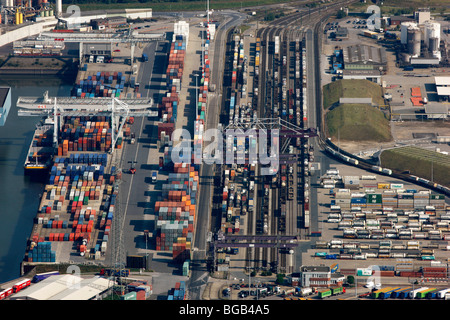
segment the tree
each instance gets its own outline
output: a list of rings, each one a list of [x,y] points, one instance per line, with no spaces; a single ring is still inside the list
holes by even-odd
[[[353,285],[355,282],[355,280],[354,276],[350,275],[347,277],[347,280],[348,284]]]
[[[336,16],[337,19],[341,19],[347,16],[347,14],[343,11],[345,10],[339,10],[337,14],[337,18]]]
[[[280,284],[280,285],[284,284],[284,276],[286,275],[282,274],[277,274],[276,280],[276,284]]]

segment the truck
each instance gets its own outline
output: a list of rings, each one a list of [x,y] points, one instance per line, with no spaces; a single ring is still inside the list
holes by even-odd
[[[308,296],[314,293],[314,290],[312,288],[308,287],[304,288],[301,288],[298,293],[302,297]]]
[[[147,62],[148,60],[148,55],[144,53],[142,55],[142,62]]]
[[[35,275],[32,279],[32,282],[35,283],[39,282],[49,277],[54,275],[58,275],[60,274],[59,271],[53,271],[49,272],[41,273]]]
[[[152,181],[154,184],[157,180],[157,171],[153,171],[152,174]]]
[[[321,290],[318,291],[318,297],[321,299],[323,299],[330,296],[334,296],[345,293],[345,288],[343,287],[334,287],[330,288]]]

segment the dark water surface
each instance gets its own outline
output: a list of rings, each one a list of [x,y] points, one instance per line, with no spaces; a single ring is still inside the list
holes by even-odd
[[[35,126],[41,119],[40,117],[18,117],[16,105],[18,96],[42,96],[47,89],[50,97],[59,96],[69,96],[74,79],[62,79],[45,76],[42,77],[16,77],[0,78],[0,86],[8,86],[12,88],[11,97],[12,106],[5,125],[0,128],[0,283],[9,281],[20,276],[20,264],[24,257],[27,241],[32,231],[33,221],[36,216],[39,204],[39,196],[43,193],[45,178],[35,178],[24,175],[23,164],[34,132]]]

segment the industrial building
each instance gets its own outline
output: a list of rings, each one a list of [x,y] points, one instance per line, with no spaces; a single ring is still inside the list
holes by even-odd
[[[390,26],[396,26],[400,25],[405,22],[415,22],[415,19],[411,17],[405,16],[393,16],[389,18],[389,22]]]
[[[336,268],[332,268],[328,266],[302,266],[299,273],[300,285],[304,287],[321,287],[342,286],[345,280],[345,276],[341,274],[336,272]]]
[[[0,87],[0,126],[2,126],[5,124],[9,111],[11,107],[11,88],[9,87]]]
[[[342,71],[342,78],[345,79],[364,79],[379,84],[381,84],[381,78],[382,74],[381,71],[373,69],[371,70],[347,70],[347,69]]]
[[[338,27],[335,33],[335,38],[338,39],[348,39],[349,35],[348,33],[348,29],[345,27]]]
[[[15,294],[10,297],[11,300],[95,300],[104,295],[108,295],[109,289],[111,289],[115,283],[114,281],[99,277],[84,279],[78,276],[70,274],[64,274],[60,275],[54,275]]]
[[[439,101],[449,101],[450,95],[450,77],[435,77],[435,81],[436,89]]]
[[[440,42],[441,24],[430,20],[422,21],[422,19],[420,24],[415,22],[405,22],[401,23],[401,32],[400,41],[404,48],[405,53],[403,56],[404,63],[408,63],[415,66],[434,66],[439,64],[441,60]]]
[[[385,49],[366,45],[354,45],[343,49],[343,61],[345,70],[386,70],[387,66],[387,58]]]
[[[110,28],[115,28],[128,25],[127,24],[127,17],[117,16],[116,17],[112,17],[96,19],[91,20],[92,27],[97,30],[102,30]]]
[[[112,44],[111,42],[107,43],[106,42],[104,43],[83,43],[83,53],[88,56],[93,55],[95,56],[100,55],[108,57],[111,57],[112,51]]]
[[[430,8],[419,8],[418,10],[414,12],[414,17],[416,21],[419,25],[423,24],[426,22],[431,20],[431,17]]]
[[[446,119],[448,116],[448,105],[441,103],[429,103],[425,105],[425,112],[427,119],[435,119],[433,120],[440,119]]]

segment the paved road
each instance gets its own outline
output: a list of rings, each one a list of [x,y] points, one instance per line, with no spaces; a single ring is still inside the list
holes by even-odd
[[[117,262],[125,263],[127,254],[137,254],[139,250],[145,250],[146,246],[143,231],[147,229],[154,230],[154,224],[152,220],[145,219],[145,215],[151,207],[151,203],[146,200],[148,185],[150,181],[151,171],[158,168],[154,165],[148,164],[149,153],[156,147],[156,139],[154,138],[157,131],[157,127],[154,123],[153,119],[147,117],[135,118],[135,122],[131,127],[131,131],[136,134],[136,142],[133,146],[128,140],[125,140],[122,155],[122,169],[123,171],[118,201],[120,212],[122,219],[121,227],[123,239],[122,241],[124,249],[119,252]],[[147,97],[153,97],[156,102],[158,100],[160,81],[165,69],[165,65],[161,62],[166,53],[166,47],[163,42],[153,42],[143,49],[149,55],[149,61],[141,64],[140,71],[137,78],[140,83],[140,88],[142,96]],[[115,245],[114,251],[119,248],[119,229],[115,230],[113,226],[114,235],[112,244]],[[134,176],[127,172],[130,167],[132,161],[136,161],[137,172]],[[107,263],[115,263],[112,258],[107,256]]]

